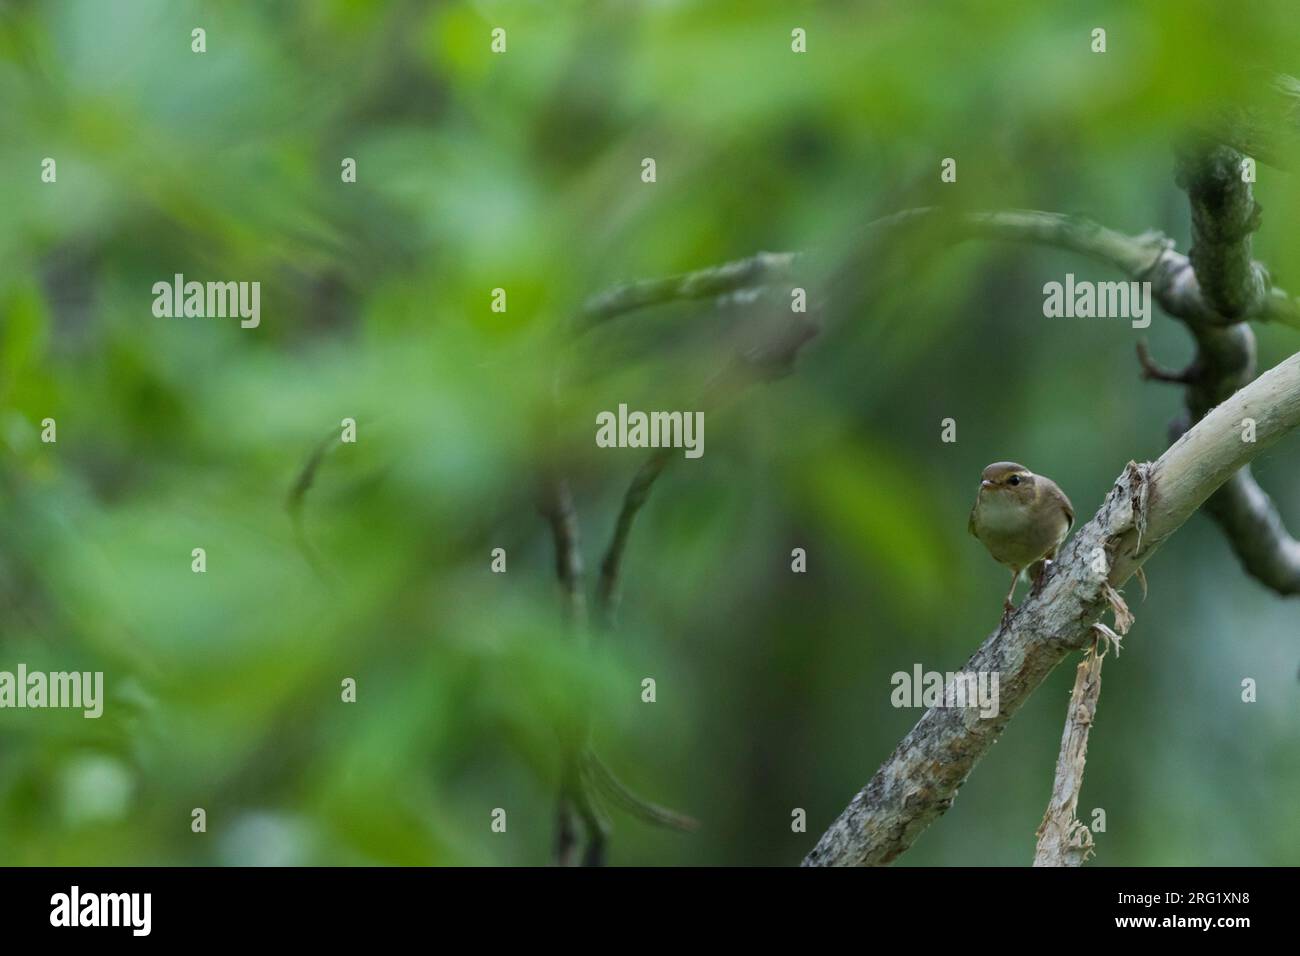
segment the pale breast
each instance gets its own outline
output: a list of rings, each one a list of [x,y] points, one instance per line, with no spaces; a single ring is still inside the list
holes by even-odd
[[[1026,567],[1054,550],[1064,538],[1069,525],[1063,511],[1055,521],[1031,522],[1029,511],[1016,503],[994,499],[983,502],[975,517],[975,531],[996,561],[1017,568]]]

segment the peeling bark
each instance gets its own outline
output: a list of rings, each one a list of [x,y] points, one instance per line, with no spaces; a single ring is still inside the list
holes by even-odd
[[[1089,735],[1094,720],[1101,687],[1101,667],[1104,654],[1095,647],[1088,650],[1077,668],[1055,774],[1051,798],[1037,833],[1038,839],[1033,866],[1080,866],[1091,855],[1093,843],[1090,830],[1075,817],[1084,775]]]

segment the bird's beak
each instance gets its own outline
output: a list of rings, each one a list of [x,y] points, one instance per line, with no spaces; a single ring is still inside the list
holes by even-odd
[[[981,481],[981,488],[989,488],[994,486],[994,482],[990,480],[985,479]]]

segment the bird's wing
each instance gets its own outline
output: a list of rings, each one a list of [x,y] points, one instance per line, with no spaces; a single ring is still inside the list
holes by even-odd
[[[1053,482],[1049,478],[1050,490],[1061,506],[1067,519],[1067,533],[1072,528],[1075,518],[1075,514],[1073,506],[1069,499],[1061,489]]]

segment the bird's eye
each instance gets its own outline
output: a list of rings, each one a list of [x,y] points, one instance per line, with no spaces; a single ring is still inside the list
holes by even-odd
[[[1008,479],[1008,483],[1013,486],[1019,485],[1021,479],[1019,475],[1013,475]]]

